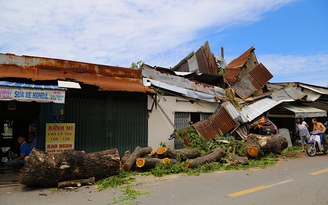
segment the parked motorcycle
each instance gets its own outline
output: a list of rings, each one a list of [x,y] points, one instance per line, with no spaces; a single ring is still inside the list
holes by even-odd
[[[324,154],[328,154],[328,144],[321,140],[319,133],[315,133],[313,132],[309,139],[307,144],[306,147],[306,153],[311,157],[315,156],[317,152],[323,152]]]

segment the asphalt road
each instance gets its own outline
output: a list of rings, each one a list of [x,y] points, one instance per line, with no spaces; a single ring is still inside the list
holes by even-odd
[[[280,160],[276,166],[270,168],[253,170],[239,171],[226,171],[207,174],[202,174],[199,176],[190,176],[172,175],[159,178],[147,176],[138,176],[134,187],[135,189],[149,192],[148,196],[139,196],[136,201],[132,201],[132,204],[154,204],[158,205],[171,204],[209,204],[264,205],[289,204],[287,205],[313,204],[317,205],[328,204],[328,155],[319,154],[314,157],[309,157],[303,152],[302,157],[294,159]],[[20,185],[0,188],[0,205],[24,204],[28,205],[59,204],[67,205],[76,204],[82,205],[87,204],[109,204],[115,198],[123,195],[120,189],[115,189],[102,191],[98,192],[94,186],[84,186],[72,191],[63,190],[53,191],[49,189],[35,189]]]

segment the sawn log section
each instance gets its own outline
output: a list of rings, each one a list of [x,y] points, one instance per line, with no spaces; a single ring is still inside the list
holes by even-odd
[[[33,186],[56,187],[59,182],[77,179],[84,179],[92,177],[95,177],[96,180],[114,175],[118,175],[120,171],[120,157],[117,149],[113,149],[90,153],[86,153],[82,151],[66,150],[57,154],[51,154],[35,149],[33,149],[20,175],[20,183],[29,186]]]

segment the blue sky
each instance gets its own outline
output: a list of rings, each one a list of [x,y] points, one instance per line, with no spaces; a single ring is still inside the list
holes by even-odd
[[[274,76],[269,82],[302,82],[327,87],[328,83],[328,0],[322,0],[186,0],[158,1],[144,0],[82,0],[50,0],[46,1],[32,0],[26,1],[13,0],[9,1],[0,1],[0,52],[71,60],[116,66],[129,67],[131,63],[141,60],[152,66],[173,67],[192,51],[195,51],[208,40],[212,51],[216,56],[220,55],[220,47],[225,47],[225,61],[229,62],[240,55],[250,47],[254,45],[258,61],[263,63]]]

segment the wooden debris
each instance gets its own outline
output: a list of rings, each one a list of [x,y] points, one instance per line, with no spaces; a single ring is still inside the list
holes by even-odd
[[[122,168],[126,171],[130,171],[130,170],[135,163],[136,163],[136,159],[145,155],[147,155],[151,153],[152,149],[151,147],[144,147],[142,148],[138,146],[139,147],[136,147],[134,152],[129,156],[122,166]]]
[[[252,134],[248,135],[247,140],[245,145],[246,153],[247,151],[246,156],[252,157],[256,157],[258,156],[260,151],[264,151],[262,152],[267,153],[271,152],[275,154],[281,154],[281,153],[284,149],[288,147],[288,143],[286,138],[282,135],[280,134],[270,135],[266,136],[266,135],[265,135]]]
[[[238,164],[247,165],[249,164],[248,159],[247,157],[242,157],[235,155],[229,155],[226,160],[226,161],[228,164],[229,165],[236,165]]]
[[[53,187],[58,185],[58,182],[95,177],[95,180],[119,174],[120,170],[120,157],[117,149],[113,149],[90,153],[85,153],[84,151],[66,150],[60,153],[55,154],[47,153],[37,149],[33,149],[29,156],[28,160],[25,164],[20,174],[20,183],[29,186],[36,186]]]
[[[89,177],[91,178],[83,179],[70,180],[68,181],[58,182],[58,188],[68,187],[73,186],[79,187],[83,185],[91,185],[95,183],[95,177]]]
[[[200,166],[206,163],[209,163],[217,161],[223,156],[225,155],[225,151],[224,150],[220,148],[215,148],[217,149],[214,149],[202,156],[194,159],[191,159],[187,160],[186,167],[187,168],[195,168]]]
[[[184,149],[172,150],[166,147],[159,147],[156,152],[156,157],[161,158],[165,158],[176,159],[179,155],[181,158],[181,160],[193,159],[199,157],[201,154],[197,148],[189,149]]]
[[[123,165],[127,159],[128,159],[131,154],[130,150],[129,150],[125,151],[125,152],[121,160],[121,165]]]

